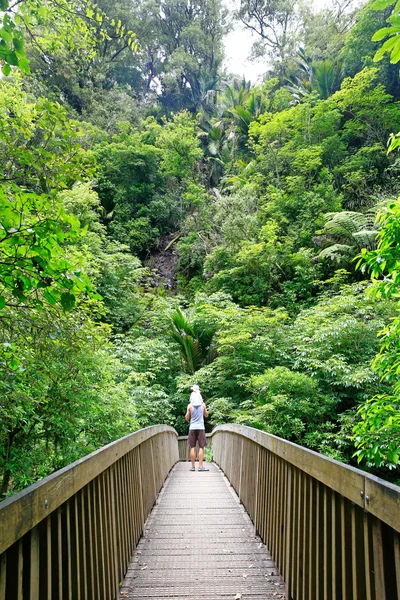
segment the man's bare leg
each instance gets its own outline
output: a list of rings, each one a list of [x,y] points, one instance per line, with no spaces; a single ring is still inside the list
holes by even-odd
[[[190,456],[192,468],[195,468],[195,461],[196,449],[194,448],[190,448]]]
[[[198,456],[199,460],[199,468],[202,468],[203,464],[204,450],[203,448],[199,448]]]

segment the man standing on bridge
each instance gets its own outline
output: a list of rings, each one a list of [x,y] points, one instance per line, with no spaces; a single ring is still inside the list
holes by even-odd
[[[210,469],[203,467],[204,447],[207,445],[205,433],[204,417],[208,418],[208,413],[198,385],[194,385],[192,388],[192,392],[190,398],[190,402],[187,408],[185,419],[190,422],[188,440],[188,444],[190,448],[191,467],[190,471],[195,471],[195,465],[196,445],[197,441],[199,445],[199,472],[207,471]]]

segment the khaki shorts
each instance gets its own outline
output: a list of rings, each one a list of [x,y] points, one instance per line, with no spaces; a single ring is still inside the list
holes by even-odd
[[[201,429],[197,430],[189,430],[188,439],[188,444],[190,448],[195,448],[196,446],[197,441],[199,445],[199,448],[204,448],[207,444],[206,438],[205,431],[204,429]]]

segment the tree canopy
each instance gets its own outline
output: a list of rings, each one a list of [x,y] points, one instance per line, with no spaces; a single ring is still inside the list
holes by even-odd
[[[230,421],[251,425],[397,482],[400,450],[399,318],[398,314],[400,218],[399,184],[400,106],[398,6],[388,0],[374,0],[361,6],[338,0],[328,9],[317,10],[310,4],[270,0],[240,3],[235,13],[216,1],[141,0],[137,3],[81,0],[0,2],[2,25],[0,29],[0,135],[2,175],[0,181],[0,451],[1,496],[5,496],[134,429],[162,422],[174,425],[181,435],[188,431],[184,416],[191,385],[198,384],[210,410],[209,427]],[[224,67],[224,36],[233,26],[253,31],[252,57],[262,62],[265,74],[257,85]]]

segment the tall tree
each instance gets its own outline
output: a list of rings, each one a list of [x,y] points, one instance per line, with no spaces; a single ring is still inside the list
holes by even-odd
[[[280,62],[284,62],[293,47],[295,39],[295,31],[297,7],[297,2],[293,2],[289,0],[241,0],[240,7],[236,14],[237,18],[249,29],[257,35],[259,39],[255,43],[253,47],[253,51],[256,56],[266,52],[274,59]]]

